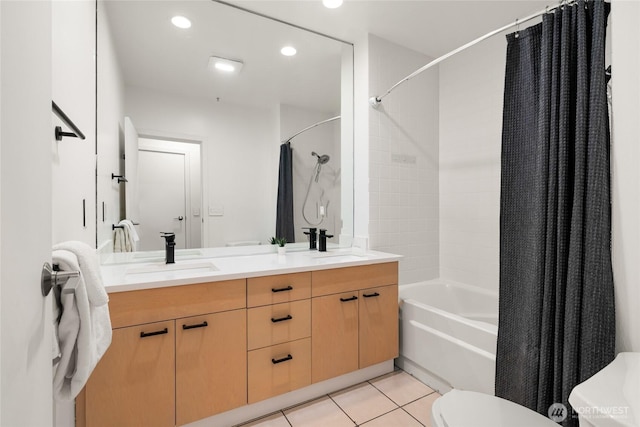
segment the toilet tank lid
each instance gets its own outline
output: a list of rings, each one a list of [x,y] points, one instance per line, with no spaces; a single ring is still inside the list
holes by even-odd
[[[618,354],[611,363],[590,378],[575,387],[570,394],[569,401],[574,410],[593,425],[599,427],[609,426],[616,427],[636,427],[640,425],[640,378],[640,353],[630,352],[624,352]]]

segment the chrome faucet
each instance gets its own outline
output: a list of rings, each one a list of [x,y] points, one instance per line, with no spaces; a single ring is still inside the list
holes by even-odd
[[[176,247],[175,238],[175,233],[171,232],[161,232],[162,236],[165,240],[165,251],[166,253],[165,258],[166,264],[170,264],[175,263],[175,245]]]

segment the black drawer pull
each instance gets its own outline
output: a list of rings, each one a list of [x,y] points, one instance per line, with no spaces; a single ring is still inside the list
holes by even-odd
[[[367,298],[376,297],[380,295],[378,292],[374,292],[373,294],[363,294],[363,297]]]
[[[287,315],[286,317],[278,318],[271,318],[271,320],[274,324],[275,323],[279,322],[293,319],[291,315]]]
[[[183,330],[193,329],[196,328],[207,327],[208,325],[208,324],[205,320],[204,322],[200,324],[188,325],[183,324],[182,326]]]
[[[282,288],[272,288],[272,292],[275,293],[280,292],[293,290],[293,287],[290,285],[286,286],[288,287]]]
[[[288,354],[287,357],[285,357],[281,359],[273,359],[272,357],[272,363],[275,364],[276,364],[288,361],[288,360],[292,360],[293,358],[291,354]]]
[[[158,335],[167,334],[168,332],[168,328],[164,328],[163,330],[152,332],[147,332],[149,333],[142,332],[140,333],[140,337],[143,338]]]
[[[357,296],[353,296],[348,298],[342,298],[341,296],[340,301],[345,302],[357,300],[358,298]]]

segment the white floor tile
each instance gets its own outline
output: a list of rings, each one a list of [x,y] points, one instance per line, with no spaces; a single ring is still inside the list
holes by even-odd
[[[356,424],[328,397],[324,397],[284,411],[286,417],[292,427],[352,427]]]
[[[426,396],[434,392],[433,390],[413,377],[401,370],[398,370],[386,375],[370,381],[370,383],[398,405],[401,406]]]
[[[372,419],[397,408],[397,405],[368,383],[363,383],[330,395],[333,400],[350,416],[357,424],[361,424]]]

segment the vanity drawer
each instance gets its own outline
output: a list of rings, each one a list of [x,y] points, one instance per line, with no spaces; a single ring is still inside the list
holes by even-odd
[[[299,340],[264,348],[248,352],[248,403],[253,403],[303,387],[311,385],[311,337]]]
[[[316,271],[312,271],[312,296],[314,297],[338,293],[351,292],[367,288],[397,284],[398,270],[398,262],[385,263]]]
[[[238,309],[246,307],[246,279],[234,280],[179,286],[113,293],[109,295],[109,306],[112,328],[116,328],[171,319],[200,315]]]
[[[309,298],[311,295],[311,272],[298,273],[251,278],[247,279],[247,303],[248,307],[253,307],[281,303]]]
[[[251,350],[278,344],[311,336],[311,300],[308,299],[286,303],[252,308],[248,309],[248,349]]]

